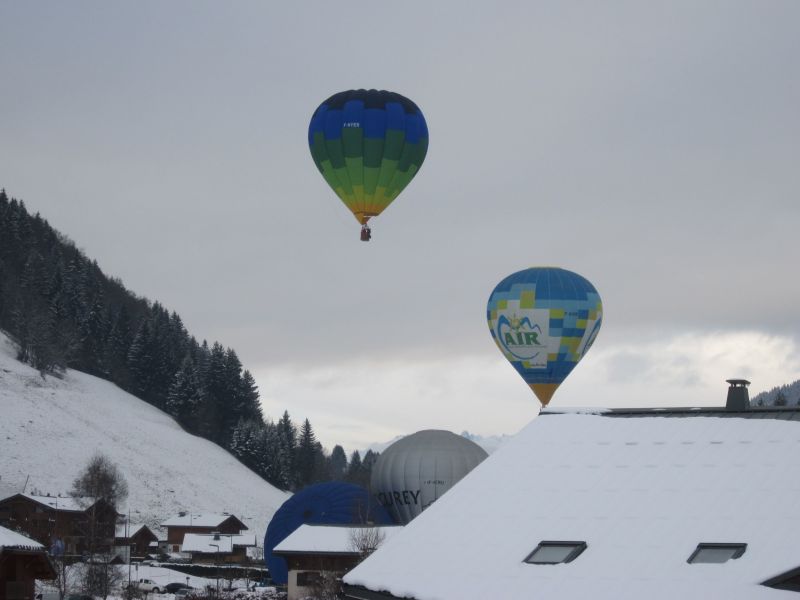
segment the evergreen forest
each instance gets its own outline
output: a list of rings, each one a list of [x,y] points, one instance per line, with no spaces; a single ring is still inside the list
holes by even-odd
[[[106,276],[95,261],[86,257],[71,240],[51,227],[39,214],[29,214],[23,201],[8,196],[5,190],[0,190],[0,328],[11,336],[19,348],[18,358],[38,369],[42,376],[59,376],[67,367],[106,379],[174,417],[186,431],[206,438],[226,449],[271,484],[285,490],[295,490],[320,481],[343,479],[366,486],[377,454],[368,450],[362,459],[357,450],[348,458],[339,444],[327,455],[307,419],[298,427],[286,411],[277,423],[263,418],[255,379],[243,366],[233,349],[197,340],[186,329],[177,313],[128,290],[120,279]]]

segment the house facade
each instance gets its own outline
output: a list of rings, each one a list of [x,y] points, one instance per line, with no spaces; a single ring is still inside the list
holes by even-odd
[[[256,539],[255,534],[224,534],[220,533],[206,534],[200,534],[186,533],[180,551],[191,556],[191,562],[197,564],[233,564],[244,565],[248,563],[248,549],[256,547]]]
[[[218,533],[228,535],[238,535],[249,528],[236,517],[226,513],[194,513],[184,512],[174,516],[161,524],[167,531],[167,544],[169,552],[181,552],[185,534],[209,534]]]
[[[35,586],[36,580],[48,580],[56,578],[56,571],[49,558],[44,546],[36,541],[4,527],[0,526],[0,600],[34,600]]]
[[[119,516],[113,508],[104,501],[91,502],[71,497],[47,496],[19,493],[0,500],[0,524],[22,531],[33,539],[49,548],[54,545],[67,556],[78,556],[88,551],[87,538],[94,538],[95,552],[110,550],[114,543],[116,521]]]
[[[114,543],[117,548],[126,548],[127,560],[141,561],[151,552],[152,544],[158,541],[157,537],[146,525],[140,524],[125,524],[116,526],[115,539]]]
[[[327,587],[328,592],[338,591],[342,576],[352,569],[369,554],[400,530],[402,526],[369,527],[310,525],[305,524],[301,526],[276,546],[272,553],[285,558],[288,568],[287,590],[288,600],[297,600],[314,595]]]

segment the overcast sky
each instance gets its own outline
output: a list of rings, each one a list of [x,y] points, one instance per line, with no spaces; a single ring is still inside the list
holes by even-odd
[[[191,334],[234,348],[259,384],[266,415],[276,419],[286,408],[297,421],[308,416],[326,448],[340,442],[349,450],[429,427],[485,434],[515,433],[538,413],[539,402],[494,346],[485,321],[485,302],[498,280],[527,266],[558,265],[592,280],[604,300],[604,327],[591,351],[556,394],[550,406],[722,405],[728,376],[749,378],[752,394],[800,378],[800,235],[800,2],[414,2],[0,2],[0,186],[42,215],[131,290],[179,312]],[[394,90],[413,99],[427,116],[431,149],[418,176],[373,225],[373,242],[360,243],[357,223],[319,175],[307,149],[307,121],[320,102],[335,92],[361,87]]]

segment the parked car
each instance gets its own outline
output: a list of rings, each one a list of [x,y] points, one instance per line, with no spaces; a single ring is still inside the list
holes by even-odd
[[[184,589],[192,590],[192,587],[184,583],[176,582],[167,584],[164,588],[165,592],[174,594],[178,592],[179,590]]]
[[[135,582],[134,585],[137,589],[143,592],[161,593],[163,588],[157,584],[157,583],[150,579],[143,578]]]
[[[185,600],[191,597],[195,594],[196,590],[190,587],[185,587],[177,590],[174,594],[176,600]]]

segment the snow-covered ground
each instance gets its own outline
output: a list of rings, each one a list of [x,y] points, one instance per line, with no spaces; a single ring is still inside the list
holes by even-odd
[[[149,579],[162,589],[171,583],[187,584],[196,590],[203,590],[208,587],[215,588],[218,583],[217,579],[187,575],[182,572],[168,568],[133,563],[129,565],[120,565],[118,569],[121,576],[118,584],[114,588],[109,596],[109,600],[116,600],[124,597],[123,589],[131,582],[135,582],[140,579]],[[252,581],[241,579],[226,579],[224,569],[220,569],[219,587],[223,590],[229,585],[238,590],[244,590],[252,585]],[[57,598],[57,590],[50,580],[37,581],[37,592],[43,593],[43,598]],[[72,567],[68,575],[68,594],[80,589],[79,581],[81,564]],[[174,594],[162,592],[158,594],[152,593],[147,595],[150,600],[174,600]]]
[[[54,494],[68,494],[74,480],[93,454],[101,452],[117,464],[128,484],[129,497],[121,512],[130,510],[131,522],[155,526],[181,510],[197,512],[226,512],[237,515],[261,541],[271,516],[290,495],[271,486],[215,444],[187,433],[168,415],[120,389],[111,383],[70,369],[62,378],[42,377],[36,370],[16,360],[13,343],[0,331],[0,490],[0,498],[25,490]]]

